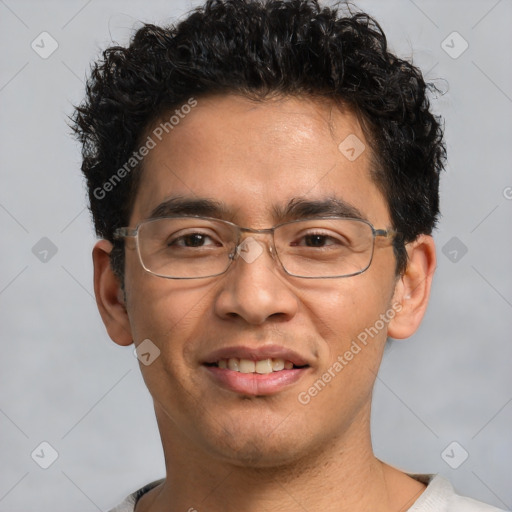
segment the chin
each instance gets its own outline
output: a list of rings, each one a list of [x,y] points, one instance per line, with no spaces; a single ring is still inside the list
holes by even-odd
[[[238,467],[251,468],[276,468],[293,464],[302,458],[316,451],[320,440],[314,441],[315,437],[310,433],[306,436],[306,429],[297,424],[288,423],[281,418],[271,423],[261,418],[257,420],[252,417],[249,423],[224,425],[222,430],[214,432],[203,432],[203,445],[213,457]]]
[[[269,444],[265,438],[261,438],[256,441],[252,441],[242,446],[238,443],[234,446],[225,447],[221,450],[217,445],[215,455],[234,466],[249,469],[277,468],[292,465],[302,458],[303,454],[301,448],[295,443],[285,446],[281,446],[277,450],[274,443]]]

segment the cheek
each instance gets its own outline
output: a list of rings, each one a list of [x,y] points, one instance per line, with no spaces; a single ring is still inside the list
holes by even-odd
[[[146,339],[154,343],[160,352],[157,360],[149,366],[140,365],[143,376],[149,388],[161,387],[162,383],[169,382],[176,384],[187,379],[196,363],[193,354],[194,340],[201,339],[208,330],[208,316],[213,298],[214,288],[211,283],[203,283],[168,280],[145,273],[140,274],[136,272],[131,276],[128,300],[128,312],[136,345]]]
[[[390,305],[390,298],[393,290],[392,281],[388,283],[379,282],[376,290],[375,276],[369,272],[340,281],[330,289],[325,288],[316,290],[310,289],[301,299],[304,306],[308,311],[310,321],[314,331],[322,340],[321,347],[319,377],[333,389],[348,388],[348,382],[351,390],[359,390],[366,394],[372,387],[382,356],[387,337],[387,327],[395,312]]]
[[[324,290],[309,294],[309,300],[302,302],[308,306],[313,330],[322,338],[319,361],[320,366],[306,388],[300,390],[297,399],[309,421],[314,417],[322,424],[331,423],[342,429],[349,426],[343,423],[367,412],[365,408],[369,401],[386,342],[387,323],[381,320],[381,315],[386,313],[388,306],[387,293],[376,294],[363,281],[363,275],[352,278],[352,283],[344,282],[328,292]]]
[[[201,281],[175,280],[154,276],[143,269],[135,255],[131,259],[127,260],[126,287],[129,315],[135,342],[148,338],[175,337],[173,333],[188,329],[197,322],[211,296],[212,286],[211,282]]]
[[[168,280],[149,275],[142,275],[140,280],[133,279],[130,292],[132,297],[137,299],[128,302],[129,306],[128,311],[136,344],[148,339],[158,348],[158,356],[150,365],[140,364],[142,376],[155,401],[159,403],[167,412],[168,416],[176,420],[179,415],[178,411],[187,411],[193,406],[194,388],[196,379],[194,352],[195,340],[200,339],[208,332],[207,313],[211,307],[213,286],[197,286],[193,283]]]
[[[389,305],[389,299],[392,294],[392,289],[381,285],[377,287],[368,272],[361,275],[352,277],[345,280],[332,281],[332,285],[317,288],[311,287],[299,294],[300,301],[303,305],[305,312],[316,327],[317,332],[334,348],[338,345],[342,348],[346,342],[347,338],[355,337],[366,328],[374,324],[380,314],[385,312]]]

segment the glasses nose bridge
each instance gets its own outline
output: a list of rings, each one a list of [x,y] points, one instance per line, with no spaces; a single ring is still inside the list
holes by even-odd
[[[265,237],[264,243],[272,258],[276,258],[276,253],[274,237],[275,228],[265,228],[257,229],[237,226],[237,237],[235,250],[233,256],[235,257],[239,256],[241,252],[244,252],[244,245],[248,246],[248,240],[253,239],[259,246],[260,242],[260,237]]]
[[[240,233],[250,233],[256,235],[262,234],[263,235],[269,235],[273,236],[275,229],[276,228],[263,228],[259,229],[243,227],[238,227],[239,234]]]

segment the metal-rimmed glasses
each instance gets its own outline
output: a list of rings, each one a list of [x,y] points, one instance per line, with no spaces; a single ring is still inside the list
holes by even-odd
[[[141,266],[148,272],[157,276],[170,279],[195,279],[219,276],[227,272],[233,261],[240,256],[248,263],[254,262],[264,251],[266,247],[288,275],[303,278],[342,278],[360,274],[368,269],[372,261],[377,237],[393,240],[397,233],[394,229],[375,229],[371,223],[363,219],[340,217],[323,217],[295,220],[264,229],[245,228],[228,221],[215,218],[188,215],[153,218],[141,222],[134,228],[124,227],[115,229],[114,239],[134,238]],[[247,233],[254,235],[271,235],[271,243],[263,246],[254,236],[242,236]]]

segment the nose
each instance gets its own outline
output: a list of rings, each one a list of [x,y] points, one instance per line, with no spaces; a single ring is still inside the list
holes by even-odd
[[[227,272],[223,277],[220,289],[216,298],[215,309],[217,315],[225,319],[240,318],[253,325],[260,325],[271,318],[282,321],[291,319],[296,313],[298,308],[298,300],[270,246],[252,235],[245,239],[237,248],[233,262]]]

